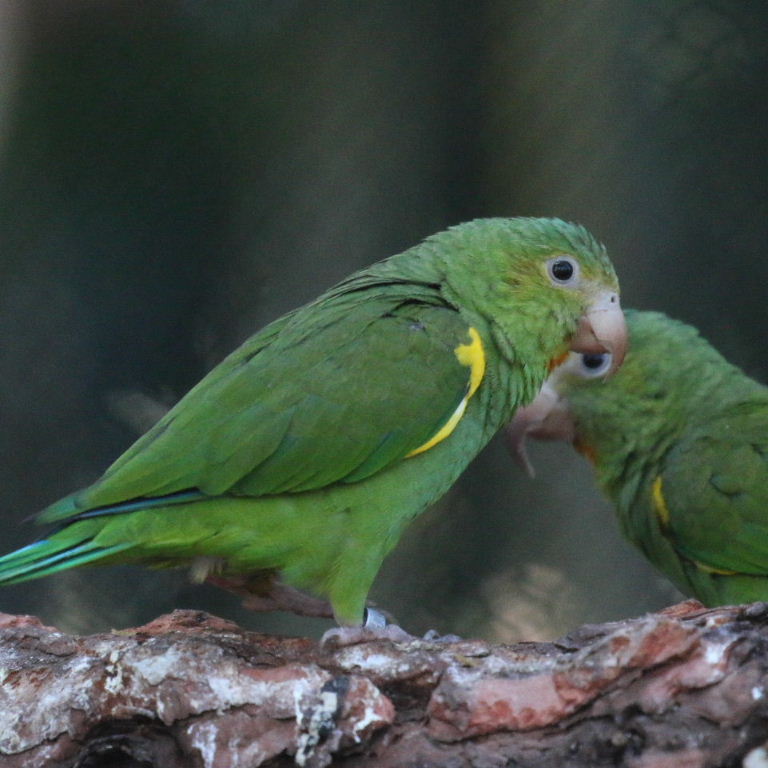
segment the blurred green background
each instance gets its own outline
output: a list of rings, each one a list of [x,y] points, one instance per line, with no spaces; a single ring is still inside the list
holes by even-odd
[[[23,520],[56,498],[90,482],[169,405],[251,332],[356,269],[458,221],[489,215],[554,215],[583,223],[606,243],[621,276],[625,306],[660,309],[694,324],[730,359],[766,381],[765,334],[768,147],[768,3],[517,0],[355,2],[156,0],[1,0],[0,19],[0,500],[3,551],[24,544],[37,532]],[[539,479],[527,480],[497,440],[478,458],[449,496],[415,523],[380,575],[372,596],[412,631],[435,629],[508,640],[551,638],[578,624],[637,614],[676,600],[676,594],[621,538],[585,462],[562,445],[533,448]],[[81,570],[1,590],[0,611],[34,613],[68,630],[85,631],[134,625],[177,607],[202,607],[256,629],[317,634],[323,622],[245,613],[233,596],[188,584],[185,574],[114,568]]]

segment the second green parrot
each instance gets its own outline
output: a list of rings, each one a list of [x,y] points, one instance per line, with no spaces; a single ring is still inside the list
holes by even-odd
[[[614,505],[624,534],[682,591],[710,606],[768,600],[768,389],[729,363],[691,327],[655,312],[630,311],[626,313],[631,345],[622,369],[607,381],[597,380],[611,363],[607,355],[573,354],[553,372],[534,402],[517,413],[508,433],[515,451],[524,459],[524,436],[568,440],[594,464],[598,481]]]
[[[321,613],[295,590],[306,591],[330,605],[338,623],[355,626],[363,621],[367,592],[380,566],[410,520],[446,492],[481,448],[540,388],[552,363],[568,350],[611,351],[617,365],[623,356],[626,333],[615,273],[603,249],[585,229],[553,219],[481,219],[435,234],[419,245],[350,276],[309,304],[269,324],[223,361],[91,485],[54,504],[40,514],[37,521],[58,526],[51,535],[0,559],[0,583],[12,583],[87,564],[142,563],[157,567],[190,566],[196,577],[261,596],[265,607]]]

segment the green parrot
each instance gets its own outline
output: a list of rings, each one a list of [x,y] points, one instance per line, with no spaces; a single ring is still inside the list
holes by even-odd
[[[604,250],[584,228],[555,219],[501,218],[472,221],[436,234],[412,248],[351,275],[312,302],[270,323],[227,357],[106,470],[97,482],[49,506],[36,521],[57,526],[51,535],[0,559],[0,583],[14,583],[86,564],[141,563],[156,567],[189,566],[195,578],[256,596],[249,606],[334,616],[340,625],[359,626],[364,619],[367,594],[386,554],[394,547],[407,523],[446,492],[491,437],[538,392],[552,363],[571,349],[595,353],[609,350],[616,366],[624,356],[626,332],[614,270]]]
[[[683,592],[710,606],[768,600],[768,388],[753,380],[723,358],[694,328],[655,312],[626,311],[631,346],[622,369],[606,382],[599,379],[611,363],[608,355],[573,354],[552,373],[534,402],[518,411],[507,433],[514,450],[525,464],[524,436],[568,440],[593,463],[599,484],[614,505],[624,535]]]

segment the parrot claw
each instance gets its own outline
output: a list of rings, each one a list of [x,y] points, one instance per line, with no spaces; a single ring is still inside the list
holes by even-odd
[[[362,626],[340,626],[326,631],[321,638],[320,646],[337,648],[379,640],[386,640],[396,643],[414,642],[417,638],[407,632],[398,625],[389,621],[384,613],[376,609],[368,607],[365,610],[365,618]]]
[[[558,394],[552,385],[551,377],[544,384],[534,401],[528,405],[518,409],[512,421],[505,429],[506,444],[512,456],[530,478],[535,478],[535,470],[528,456],[526,446],[526,440],[529,435],[541,436],[542,425],[557,407],[560,399]]]
[[[389,624],[379,628],[369,628],[364,626],[350,627],[338,627],[327,630],[321,637],[320,644],[323,648],[333,649],[375,641],[386,640],[395,643],[410,643],[419,639],[409,633],[396,624]]]

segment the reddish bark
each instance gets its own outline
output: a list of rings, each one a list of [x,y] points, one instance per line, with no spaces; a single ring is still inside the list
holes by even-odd
[[[476,640],[449,642],[414,639],[405,643],[376,639],[344,647],[321,647],[312,640],[259,635],[207,614],[180,610],[136,629],[84,637],[67,636],[30,617],[0,615],[0,766],[15,768],[124,765],[215,768],[304,765],[384,766],[395,768],[526,766],[627,766],[634,768],[722,766],[768,766],[763,743],[768,737],[768,612],[767,604],[707,610],[691,600],[662,613],[604,625],[582,627],[557,642],[492,645]]]

